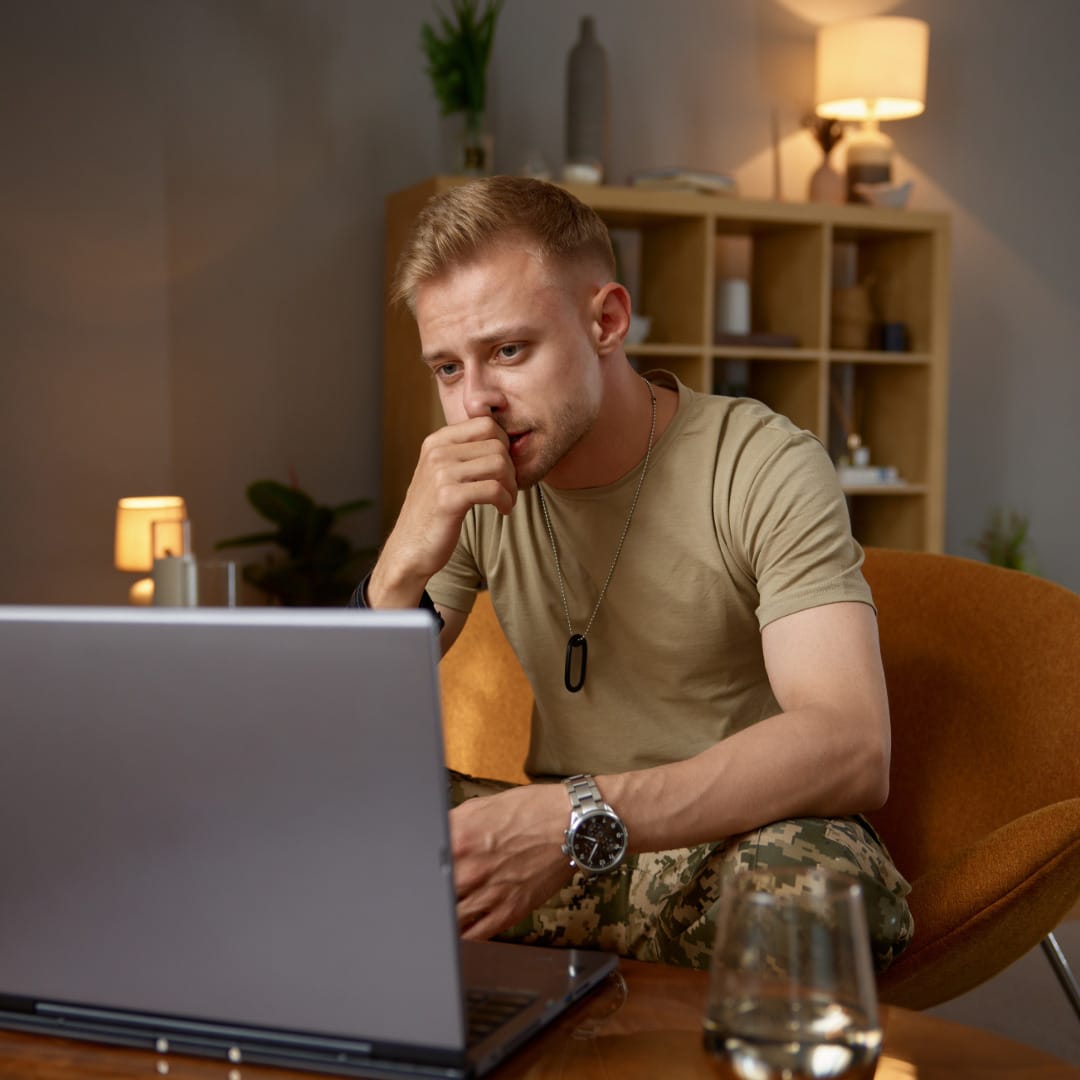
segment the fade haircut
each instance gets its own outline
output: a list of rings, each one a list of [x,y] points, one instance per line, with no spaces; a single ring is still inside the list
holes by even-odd
[[[516,235],[525,237],[542,257],[567,264],[585,261],[596,262],[612,280],[615,275],[615,260],[609,231],[597,214],[582,202],[554,184],[525,177],[495,176],[456,187],[432,198],[422,210],[398,261],[390,298],[393,304],[405,303],[413,311],[418,286],[472,259],[504,238]]]

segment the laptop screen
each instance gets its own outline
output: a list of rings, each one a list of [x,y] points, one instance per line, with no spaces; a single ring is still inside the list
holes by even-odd
[[[4,751],[0,763],[0,995],[305,1032],[458,1051],[463,1047],[463,1022],[438,699],[436,633],[424,612],[42,608],[0,608],[0,684],[3,688]]]

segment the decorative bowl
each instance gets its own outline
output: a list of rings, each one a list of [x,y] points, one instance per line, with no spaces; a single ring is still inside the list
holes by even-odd
[[[908,181],[900,185],[894,185],[888,182],[874,183],[856,183],[853,190],[871,205],[880,207],[897,208],[903,208],[906,204],[913,188],[913,181]]]
[[[631,317],[629,327],[625,337],[625,344],[630,345],[642,344],[647,338],[651,328],[651,317],[635,313]]]

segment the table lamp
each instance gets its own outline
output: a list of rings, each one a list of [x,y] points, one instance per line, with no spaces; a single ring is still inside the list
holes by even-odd
[[[156,522],[176,523],[173,554],[181,554],[183,539],[182,523],[188,518],[184,498],[174,496],[121,498],[117,506],[114,556],[114,564],[118,570],[148,574],[153,569],[154,559],[163,557],[170,544],[169,538],[173,530],[158,528],[156,543],[161,550],[155,551],[151,525]],[[153,579],[147,576],[135,582],[129,591],[129,602],[138,605],[151,604],[153,596]]]
[[[819,28],[816,53],[816,115],[843,121],[861,121],[861,127],[849,137],[847,155],[847,188],[849,201],[861,201],[853,187],[857,183],[891,183],[892,140],[879,130],[879,122],[917,116],[925,110],[929,31],[926,21],[897,15],[848,20]]]

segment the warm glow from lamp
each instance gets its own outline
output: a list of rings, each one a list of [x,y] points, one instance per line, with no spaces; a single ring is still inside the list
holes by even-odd
[[[153,569],[154,559],[164,557],[167,549],[178,555],[182,551],[183,541],[182,522],[188,517],[184,499],[178,496],[121,498],[117,504],[114,556],[114,564],[118,570],[147,573]],[[132,604],[150,604],[153,594],[153,581],[147,577],[136,582],[128,593]],[[151,525],[155,522],[175,523],[175,538],[170,540],[173,529],[159,529],[157,536],[158,551],[153,550]]]
[[[891,182],[892,142],[878,127],[878,121],[915,117],[925,110],[929,36],[929,26],[922,20],[898,16],[882,16],[852,20],[825,26],[818,31],[816,61],[816,113],[823,118],[845,121],[861,121],[861,127],[847,139],[848,199],[859,200],[864,193],[857,184],[884,185]]]
[[[929,31],[927,23],[918,19],[896,16],[884,16],[848,21],[823,27],[818,31],[816,63],[816,113],[823,117],[849,121],[902,119],[919,115],[925,110]]]

